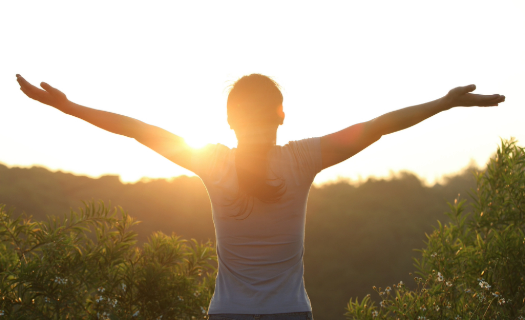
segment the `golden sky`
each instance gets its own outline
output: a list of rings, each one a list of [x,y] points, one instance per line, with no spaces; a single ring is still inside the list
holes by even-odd
[[[474,83],[482,94],[504,94],[508,99],[498,108],[463,108],[444,112],[412,128],[385,137],[358,155],[319,174],[315,182],[320,183],[343,177],[387,176],[391,172],[410,170],[431,183],[445,173],[457,172],[472,160],[483,166],[502,138],[516,137],[525,146],[525,1],[442,1],[258,1],[4,1],[0,6],[0,23],[2,38],[0,85],[3,89],[0,98],[0,163],[12,166],[42,165],[50,169],[89,175],[120,174],[123,181],[135,181],[143,177],[171,177],[190,173],[130,139],[111,134],[25,97],[19,90],[14,75],[19,73],[35,84],[45,81],[65,92],[71,101],[91,107],[127,115],[164,128],[187,139],[191,144],[220,143],[235,148],[236,140],[226,121],[226,87],[242,75],[259,72],[272,77],[283,86],[285,122],[278,132],[278,144],[283,145],[289,141],[328,134],[356,123],[369,120],[392,110],[437,99],[454,87]]]

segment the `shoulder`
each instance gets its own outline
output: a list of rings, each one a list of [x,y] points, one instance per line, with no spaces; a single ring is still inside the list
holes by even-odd
[[[307,174],[313,176],[322,170],[321,146],[319,137],[309,138],[300,140],[292,141],[282,147],[282,151],[290,157],[290,159],[295,166],[301,167],[309,173]]]
[[[314,138],[310,138],[292,141],[288,142],[287,144],[282,147],[284,150],[289,150],[290,152],[301,153],[320,153],[320,137],[312,137]]]
[[[214,168],[219,167],[225,164],[229,157],[232,151],[232,149],[222,144],[218,143],[216,144],[208,144],[203,147],[194,149],[192,153],[192,171],[200,176],[205,175]]]
[[[216,144],[208,144],[203,147],[199,148],[195,148],[192,153],[192,160],[201,162],[206,161],[210,161],[211,158],[223,155],[230,153],[232,149],[222,144],[218,143]]]

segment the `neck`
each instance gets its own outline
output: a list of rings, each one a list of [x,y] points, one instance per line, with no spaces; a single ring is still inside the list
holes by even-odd
[[[236,130],[235,133],[237,137],[238,143],[238,147],[242,148],[257,145],[267,145],[274,146],[276,145],[277,127],[271,126],[273,127],[251,127],[246,130]]]

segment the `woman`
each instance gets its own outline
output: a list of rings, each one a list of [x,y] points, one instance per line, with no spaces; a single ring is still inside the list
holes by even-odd
[[[18,74],[17,79],[23,92],[29,97],[111,132],[133,138],[175,163],[197,174],[203,181],[210,196],[216,232],[218,267],[215,292],[209,307],[210,319],[313,319],[310,302],[304,287],[303,272],[304,232],[307,196],[317,172],[350,158],[385,135],[410,127],[442,111],[459,106],[496,106],[506,99],[500,95],[480,95],[469,93],[475,90],[475,85],[455,88],[443,97],[427,103],[390,112],[367,122],[356,124],[338,132],[321,137],[294,141],[284,146],[276,146],[276,131],[285,119],[282,103],[283,97],[277,84],[265,75],[253,74],[241,78],[232,87],[227,100],[228,123],[238,138],[238,148],[230,149],[222,144],[210,145],[197,150],[189,147],[182,138],[162,129],[122,115],[88,108],[69,101],[65,94],[45,83],[40,83],[43,90],[32,85]]]

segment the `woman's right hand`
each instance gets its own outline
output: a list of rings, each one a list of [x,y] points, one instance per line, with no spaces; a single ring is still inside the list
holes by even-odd
[[[60,109],[66,105],[69,101],[64,93],[57,89],[52,87],[48,84],[44,82],[40,84],[43,90],[31,84],[20,75],[17,73],[16,77],[22,91],[30,98],[36,100],[40,102],[54,107]]]

